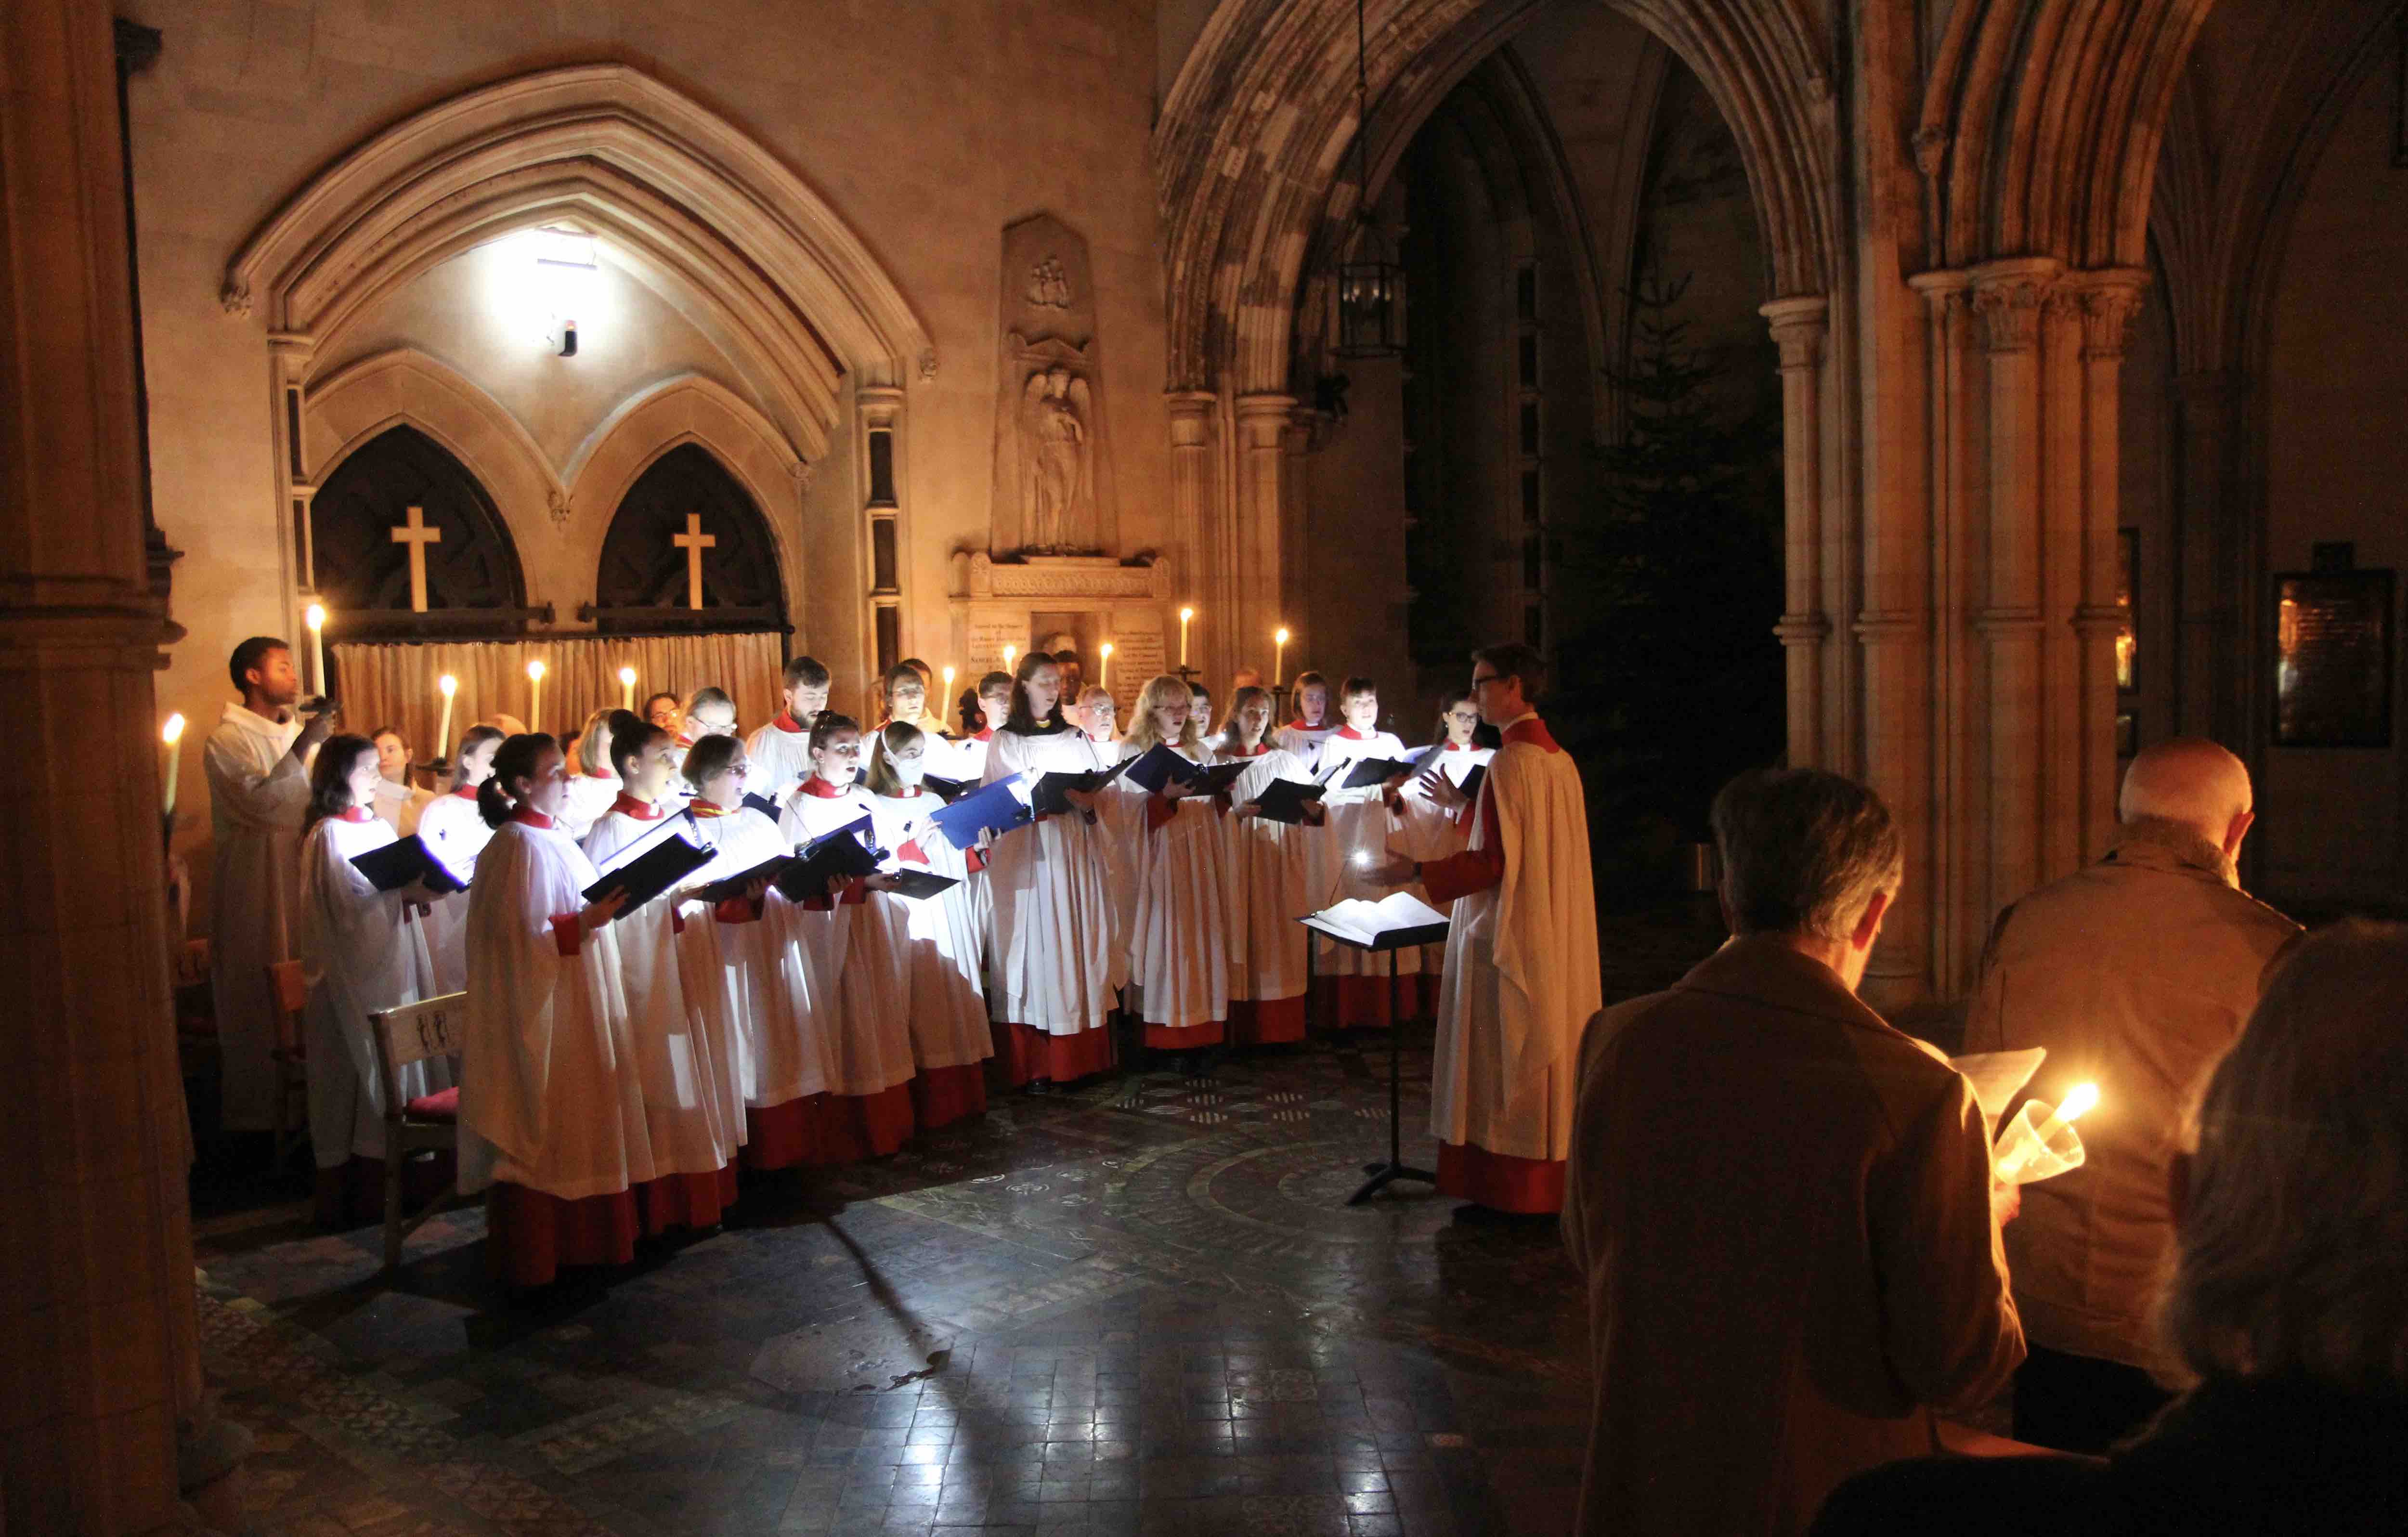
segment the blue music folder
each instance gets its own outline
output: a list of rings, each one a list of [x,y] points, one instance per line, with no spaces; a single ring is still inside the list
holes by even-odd
[[[965,849],[974,846],[982,833],[991,830],[999,834],[1028,824],[1032,816],[1028,806],[1016,792],[1023,777],[1015,772],[928,813],[953,847]]]

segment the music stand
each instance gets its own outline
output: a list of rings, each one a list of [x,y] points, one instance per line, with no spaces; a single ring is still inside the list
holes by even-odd
[[[1347,1206],[1359,1205],[1397,1180],[1407,1179],[1436,1185],[1436,1174],[1403,1164],[1401,1151],[1401,1035],[1403,1024],[1396,954],[1400,949],[1444,941],[1450,929],[1447,923],[1388,930],[1369,943],[1337,932],[1307,917],[1297,920],[1337,943],[1367,953],[1386,955],[1390,1009],[1389,1155],[1385,1162],[1363,1165],[1368,1179],[1346,1201]]]

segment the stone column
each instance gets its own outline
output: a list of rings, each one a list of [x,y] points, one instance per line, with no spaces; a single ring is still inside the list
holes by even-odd
[[[1783,396],[1785,601],[1776,631],[1784,645],[1786,668],[1788,760],[1793,767],[1821,765],[1838,745],[1825,740],[1824,650],[1832,627],[1823,603],[1822,435],[1821,389],[1829,302],[1821,296],[1778,299],[1761,307],[1779,350]]]
[[[2125,617],[2115,605],[2120,517],[2120,374],[2131,321],[2151,278],[2146,269],[2111,269],[2081,275],[2083,458],[2082,591],[2071,619],[2079,648],[2079,772],[2076,787],[2081,863],[2100,857],[2114,834],[2117,781],[2114,725],[2116,712],[2115,642]]]
[[[1986,573],[1972,624],[1985,639],[1987,689],[1987,874],[1984,918],[2039,883],[2042,737],[2042,573],[2044,471],[2042,345],[2045,304],[2061,267],[2053,258],[2018,258],[1982,265],[1971,271],[1974,310],[1985,322],[1988,405],[1987,540],[1981,556]]]
[[[1929,888],[1932,975],[1939,995],[1950,998],[1963,986],[1986,932],[1979,889],[1985,840],[1975,838],[1967,824],[1979,798],[1969,780],[1979,761],[1971,735],[1976,730],[1975,686],[1981,670],[1971,644],[1972,582],[1980,567],[1971,534],[1971,481],[1977,460],[1978,400],[1969,395],[1985,376],[1974,352],[1970,276],[1959,269],[1916,275],[1909,282],[1925,299],[1927,316],[1929,550],[1932,615],[1929,661],[1930,698],[1931,838]]]
[[[2244,588],[2236,524],[2243,503],[2237,483],[2244,386],[2242,376],[2229,370],[2182,374],[2175,381],[2177,402],[2176,577],[2178,591],[2176,728],[2180,733],[2209,736],[2245,756],[2251,737],[2242,708],[2242,679],[2247,675],[2241,596]]]
[[[1290,671],[1310,653],[1310,626],[1307,615],[1289,607],[1296,596],[1288,589],[1292,574],[1283,558],[1290,512],[1282,496],[1286,477],[1286,438],[1297,401],[1287,395],[1244,395],[1235,400],[1238,481],[1234,499],[1238,583],[1234,603],[1238,650],[1248,655],[1259,650],[1268,661],[1271,632],[1283,623],[1293,633],[1286,655]]]
[[[8,319],[0,331],[0,670],[27,783],[0,801],[0,839],[19,862],[0,911],[0,970],[15,991],[0,1038],[0,1078],[22,1092],[0,1128],[0,1528],[13,1533],[122,1534],[167,1530],[177,1515],[177,1419],[200,1401],[192,1338],[193,1271],[184,1181],[186,1131],[171,1030],[152,676],[166,625],[146,584],[124,212],[109,10],[96,0],[12,0],[0,13],[0,267]]]
[[[1207,618],[1197,653],[1211,678],[1225,679],[1237,664],[1230,660],[1237,639],[1232,600],[1238,589],[1231,549],[1213,502],[1214,419],[1219,397],[1208,391],[1173,391],[1167,394],[1171,450],[1171,527],[1173,539],[1187,553],[1182,567],[1190,595]]]

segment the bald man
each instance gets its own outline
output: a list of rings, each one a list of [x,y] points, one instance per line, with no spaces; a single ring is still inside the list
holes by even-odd
[[[2236,857],[2255,817],[2250,778],[2240,759],[2210,740],[2178,738],[2151,746],[2133,758],[2121,788],[2114,844],[2100,861],[2015,901],[1996,920],[1968,1017],[1966,1050],[2048,1049],[2031,1093],[2053,1104],[2075,1083],[2097,1082],[2100,1102],[2079,1125],[2088,1156],[2084,1168],[2028,1187],[2005,1242],[2029,1351],[2014,1392],[2015,1438],[2065,1450],[2100,1454],[2166,1401],[2172,1363],[2155,1343],[2150,1315],[2173,1236],[2167,1181],[2188,1092],[2240,1035],[2273,961],[2300,932],[2296,924],[2239,890]]]

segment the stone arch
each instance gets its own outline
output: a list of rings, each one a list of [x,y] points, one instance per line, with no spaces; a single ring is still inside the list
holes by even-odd
[[[806,582],[800,510],[810,467],[767,417],[733,391],[703,375],[688,373],[660,381],[626,400],[580,445],[567,467],[569,525],[575,534],[566,565],[580,570],[598,570],[611,521],[637,482],[662,457],[687,444],[700,445],[742,489],[767,525],[790,622],[800,625],[813,599]]]
[[[349,448],[325,475],[315,526],[313,587],[329,598],[346,640],[414,633],[437,615],[446,634],[515,635],[523,628],[525,593],[517,547],[484,483],[442,443],[406,422],[393,422]],[[436,529],[435,541],[419,554],[428,602],[427,616],[412,616],[412,556],[389,538],[408,507],[412,521]]]
[[[696,526],[714,540],[699,558],[705,607],[691,610],[695,627],[728,628],[728,608],[739,610],[734,622],[745,628],[783,625],[786,615],[783,588],[776,571],[774,535],[757,499],[723,459],[697,438],[687,437],[652,456],[615,505],[601,543],[595,581],[597,627],[606,632],[650,629],[663,623],[656,611],[629,616],[624,610],[679,609],[690,594],[690,554],[672,544],[672,536]]]

